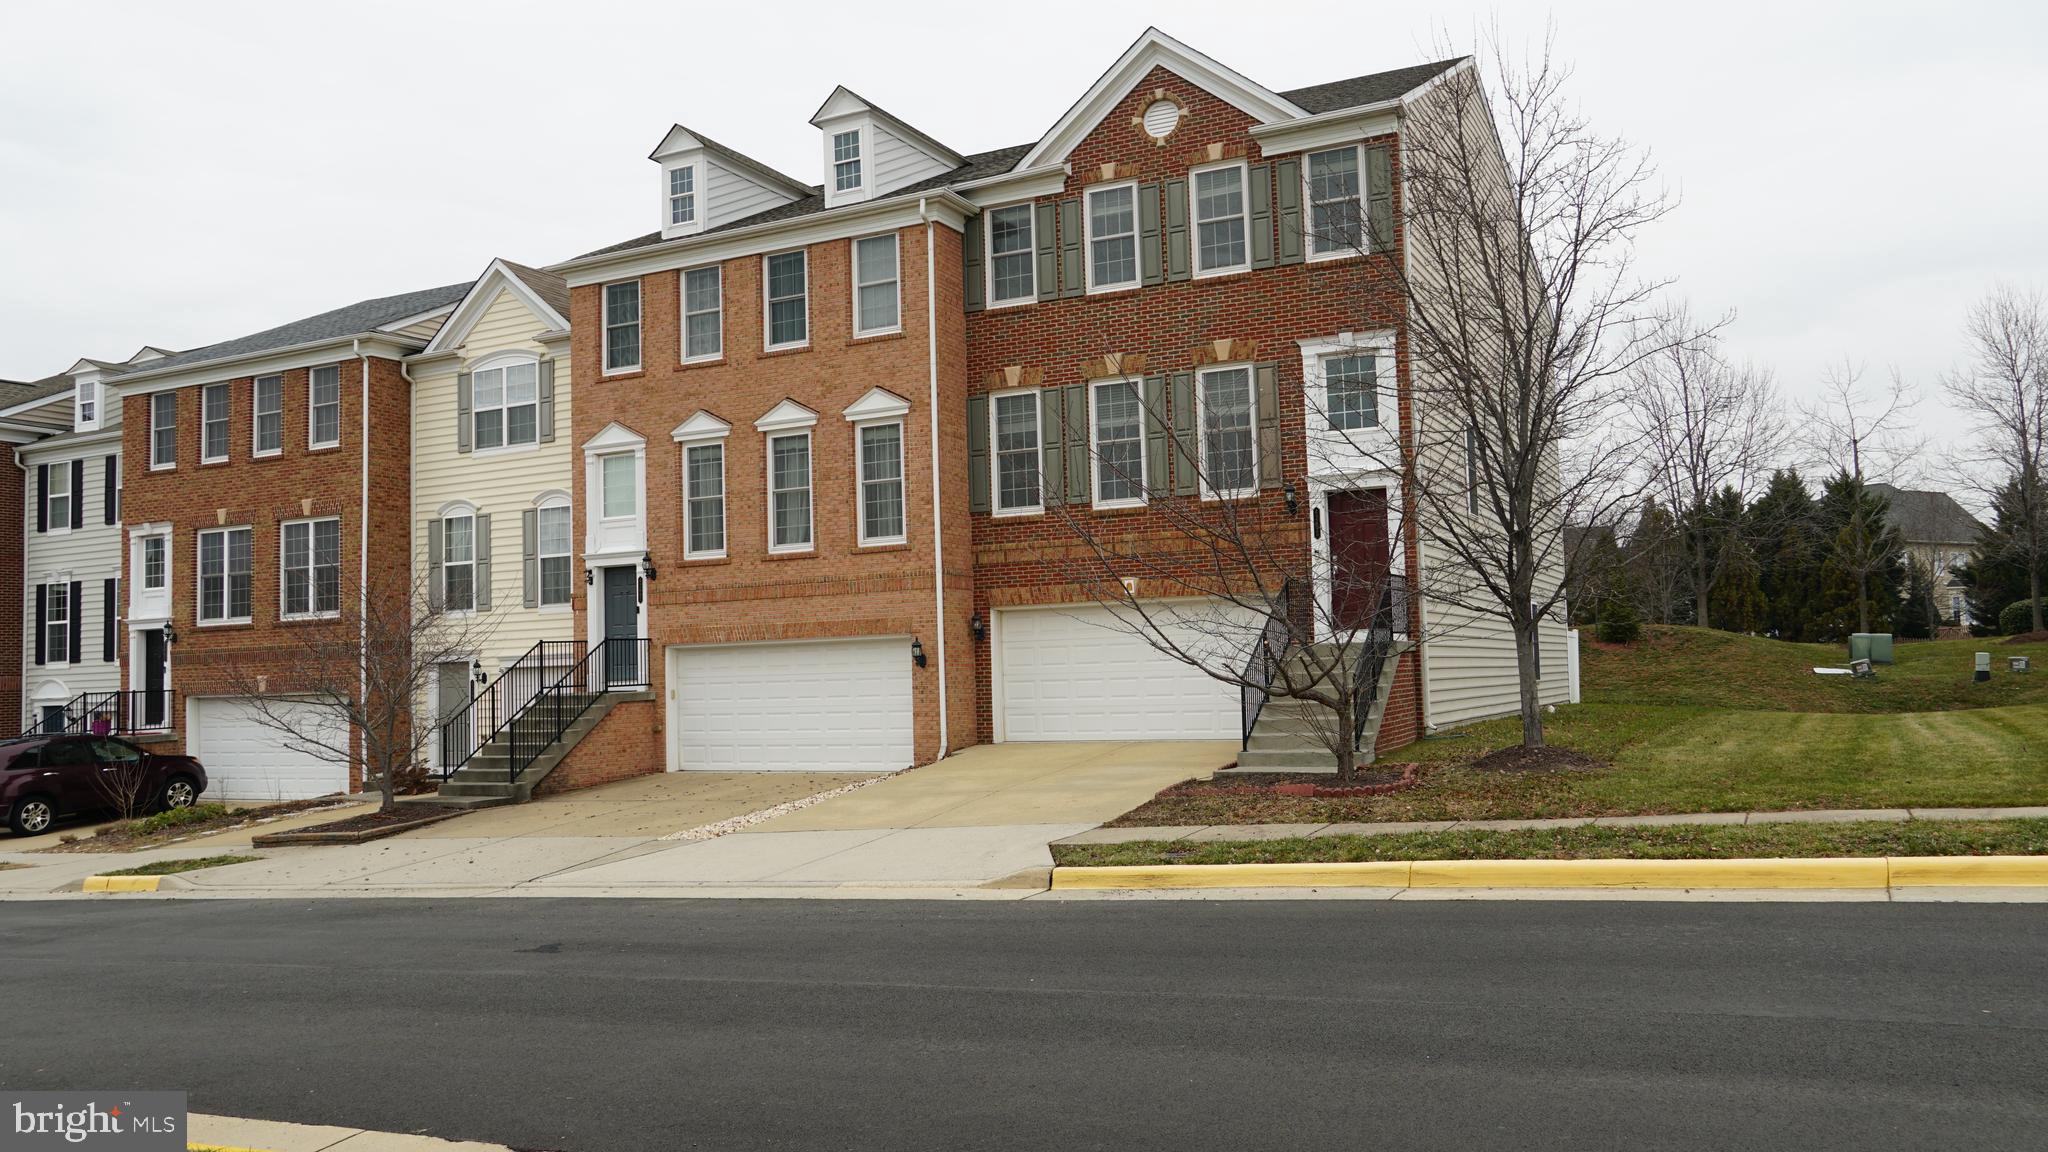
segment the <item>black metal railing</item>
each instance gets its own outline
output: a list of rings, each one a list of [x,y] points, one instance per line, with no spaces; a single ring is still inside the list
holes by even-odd
[[[535,706],[545,701],[558,708],[560,700],[548,700],[580,687],[597,692],[647,686],[647,640],[603,640],[593,648],[576,641],[540,641],[441,721],[441,776],[448,777],[502,737],[509,746],[525,746],[527,732],[550,727],[548,715],[534,714]],[[574,720],[573,716],[550,736],[549,744]],[[537,757],[537,753],[514,765],[514,773]]]
[[[1294,640],[1289,618],[1291,580],[1285,580],[1268,612],[1267,620],[1247,659],[1241,679],[1242,747],[1248,747],[1250,737],[1264,706],[1270,697],[1270,689],[1275,672],[1291,652]]]
[[[607,692],[649,687],[650,642],[646,639],[604,639],[538,693],[507,726],[508,781],[516,782],[519,773],[540,758]]]
[[[1396,630],[1407,632],[1407,599],[1405,581],[1395,576],[1389,579],[1374,614],[1365,627],[1359,630],[1353,642],[1357,649],[1352,681],[1353,748],[1363,751],[1372,708],[1377,698],[1387,656],[1392,651]]]
[[[162,731],[172,727],[170,689],[144,689],[82,693],[65,704],[65,731],[92,734],[132,733]]]

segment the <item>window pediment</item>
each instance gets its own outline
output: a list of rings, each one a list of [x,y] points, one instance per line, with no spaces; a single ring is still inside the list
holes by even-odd
[[[859,399],[842,411],[844,418],[850,422],[857,422],[903,416],[910,411],[910,402],[880,386],[871,389]]]
[[[817,421],[816,412],[790,399],[784,399],[755,422],[756,430],[763,432],[790,430],[813,427]]]
[[[672,438],[677,441],[725,438],[730,432],[731,425],[706,410],[701,409],[675,428],[672,433]]]

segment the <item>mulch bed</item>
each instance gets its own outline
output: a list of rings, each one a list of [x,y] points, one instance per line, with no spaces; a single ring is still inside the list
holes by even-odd
[[[232,810],[215,819],[177,825],[151,833],[135,833],[129,821],[105,826],[88,838],[61,829],[59,843],[38,850],[51,853],[96,852],[125,852],[178,843],[216,833],[274,820],[316,808],[341,806],[348,802],[338,794],[318,798],[280,802],[251,808]]]
[[[1419,765],[1412,763],[1375,766],[1354,772],[1352,781],[1339,784],[1331,775],[1308,773],[1246,773],[1205,781],[1187,781],[1170,787],[1157,794],[1158,798],[1264,795],[1325,797],[1362,797],[1384,795],[1414,787],[1418,781]]]
[[[1471,763],[1469,767],[1476,771],[1498,773],[1544,773],[1566,771],[1591,771],[1609,767],[1606,763],[1578,751],[1555,747],[1530,748],[1515,746],[1490,753]]]
[[[253,843],[260,847],[295,844],[358,843],[378,839],[459,816],[469,810],[460,806],[425,803],[407,803],[389,811],[378,810],[352,816],[336,821],[253,838]]]

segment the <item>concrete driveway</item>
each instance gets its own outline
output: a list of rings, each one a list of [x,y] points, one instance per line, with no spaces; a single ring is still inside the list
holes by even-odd
[[[490,808],[406,834],[401,839],[495,839],[517,837],[657,838],[763,809],[872,777],[867,774],[780,772],[729,773],[683,772],[656,774],[589,788],[539,797],[527,803]]]

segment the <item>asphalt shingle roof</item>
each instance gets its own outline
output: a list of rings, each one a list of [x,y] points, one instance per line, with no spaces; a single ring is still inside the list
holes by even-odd
[[[1417,65],[1281,92],[1282,97],[1314,114],[1379,103],[1398,97],[1443,73],[1464,58],[1455,58],[1426,64]]]
[[[262,352],[370,332],[394,321],[458,302],[471,289],[473,281],[366,300],[245,336],[198,348],[135,366],[135,370],[149,372],[251,355]]]
[[[1945,492],[1904,490],[1888,484],[1874,483],[1869,485],[1870,490],[1887,498],[1890,510],[1889,521],[1907,544],[1976,544],[1985,526]]]
[[[565,279],[558,274],[526,266],[507,260],[501,260],[505,267],[562,317],[566,319],[570,312],[570,295]]]
[[[57,374],[33,382],[0,381],[0,408],[11,408],[24,403],[57,395],[71,389],[74,382],[68,374]]]

